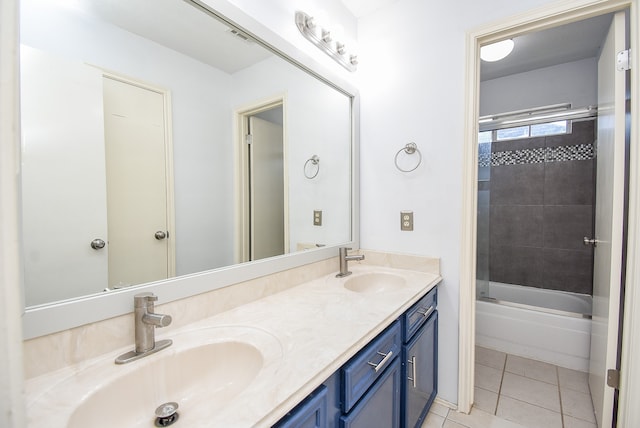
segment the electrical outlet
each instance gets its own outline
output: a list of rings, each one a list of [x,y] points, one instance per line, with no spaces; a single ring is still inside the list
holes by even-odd
[[[322,224],[322,210],[314,210],[314,214],[313,223],[314,226],[321,226]]]
[[[413,231],[413,223],[414,225],[413,216],[413,212],[411,211],[401,211],[401,230],[404,231]]]

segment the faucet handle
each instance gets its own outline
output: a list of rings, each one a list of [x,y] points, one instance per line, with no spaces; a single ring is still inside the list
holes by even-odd
[[[134,307],[144,307],[148,306],[149,303],[157,301],[158,299],[157,295],[154,294],[150,292],[142,292],[144,293],[139,293],[135,295],[134,296]]]

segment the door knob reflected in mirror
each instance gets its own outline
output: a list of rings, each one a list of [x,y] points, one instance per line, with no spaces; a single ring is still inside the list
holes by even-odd
[[[155,239],[160,240],[166,239],[168,236],[168,232],[161,231],[157,231],[154,236],[155,236]]]
[[[91,241],[90,245],[94,250],[98,250],[104,248],[106,244],[104,240],[98,238]]]

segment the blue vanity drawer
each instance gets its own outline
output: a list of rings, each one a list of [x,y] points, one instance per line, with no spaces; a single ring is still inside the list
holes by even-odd
[[[431,314],[435,312],[437,305],[437,288],[434,288],[403,314],[402,318],[403,330],[403,341],[407,343],[411,338],[427,320]]]
[[[399,322],[395,321],[392,325],[364,348],[354,357],[341,368],[341,395],[342,411],[345,413],[349,411],[367,391],[372,384],[384,373],[385,369],[393,363],[396,357],[400,354],[402,342],[402,330]]]

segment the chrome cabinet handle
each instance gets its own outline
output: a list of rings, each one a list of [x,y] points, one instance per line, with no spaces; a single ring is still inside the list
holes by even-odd
[[[106,244],[104,240],[98,238],[93,240],[90,243],[91,248],[92,248],[95,250],[99,250],[105,247]]]
[[[417,382],[416,358],[416,357],[412,356],[410,360],[407,361],[407,363],[412,364],[412,373],[411,377],[407,377],[408,380],[413,382],[412,383],[414,388],[416,388]]]
[[[436,309],[434,308],[436,307],[432,306],[425,311],[418,311],[416,312],[426,318],[427,317]]]
[[[168,232],[160,231],[156,231],[154,235],[155,239],[160,240],[162,240],[168,237]]]
[[[383,359],[378,363],[367,362],[367,364],[373,367],[375,372],[377,372],[383,368],[384,366],[389,360],[392,356],[394,352],[390,351],[386,354],[385,354],[381,352],[377,352],[378,355],[383,356]]]

